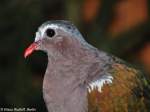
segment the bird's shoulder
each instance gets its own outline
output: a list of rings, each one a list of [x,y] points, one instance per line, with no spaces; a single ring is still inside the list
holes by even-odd
[[[125,62],[120,59],[116,57],[111,55],[98,53],[96,57],[100,62],[98,63],[103,63],[101,67],[103,67],[104,70],[102,74],[101,73],[97,73],[92,76],[97,77],[93,80],[91,80],[90,84],[95,84],[95,88],[94,86],[88,93],[89,112],[100,112],[98,111],[107,112],[119,112],[131,110],[131,112],[140,111],[148,112],[146,103],[149,102],[150,105],[150,95],[147,94],[150,92],[149,81],[150,80],[146,79],[145,74],[134,68]],[[100,87],[100,92],[99,90]]]

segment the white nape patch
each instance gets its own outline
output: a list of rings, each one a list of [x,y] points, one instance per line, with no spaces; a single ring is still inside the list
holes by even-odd
[[[104,76],[101,78],[95,81],[90,83],[87,88],[89,93],[95,89],[97,88],[99,92],[102,92],[102,88],[104,84],[111,84],[113,79],[113,77],[109,75],[105,75],[107,76]]]

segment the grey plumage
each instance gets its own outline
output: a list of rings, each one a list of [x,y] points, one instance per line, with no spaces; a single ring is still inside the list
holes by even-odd
[[[88,93],[96,89],[100,92],[102,92],[102,88],[105,83],[111,87],[115,79],[114,76],[114,65],[121,65],[125,62],[104,52],[99,50],[86,42],[80,33],[77,29],[71,22],[58,20],[56,21],[50,21],[46,22],[40,26],[36,35],[35,42],[39,44],[37,44],[36,50],[41,50],[45,51],[48,55],[48,64],[44,78],[43,85],[43,96],[49,112],[88,112]],[[55,31],[55,35],[53,37],[49,37],[46,33],[46,29],[52,29]],[[125,66],[125,70],[129,70]]]

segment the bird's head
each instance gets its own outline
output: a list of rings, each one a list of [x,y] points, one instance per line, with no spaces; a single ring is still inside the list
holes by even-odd
[[[66,53],[69,49],[70,51],[68,52],[73,52],[80,49],[77,48],[85,46],[86,42],[83,38],[79,31],[77,29],[71,22],[60,20],[56,20],[54,21],[50,21],[46,22],[40,26],[37,32],[36,31],[36,36],[34,41],[26,50],[24,54],[24,58],[25,57],[29,56],[32,52],[36,50],[40,50],[44,51],[49,54],[49,55],[54,56],[62,55],[62,53]]]

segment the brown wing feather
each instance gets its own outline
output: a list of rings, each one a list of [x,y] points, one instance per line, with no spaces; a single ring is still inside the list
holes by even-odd
[[[147,107],[146,109],[145,99],[143,95],[143,82],[140,81],[142,80],[138,78],[139,73],[138,71],[132,68],[130,68],[122,64],[113,64],[112,66],[111,73],[114,79],[112,84],[105,84],[102,89],[102,90],[101,94],[99,91],[95,89],[91,92],[88,95],[89,107],[88,105],[89,111],[90,112],[130,112],[148,112]]]

